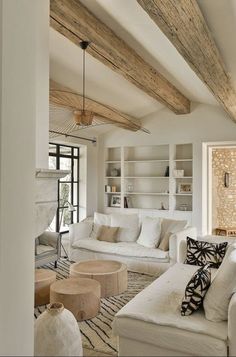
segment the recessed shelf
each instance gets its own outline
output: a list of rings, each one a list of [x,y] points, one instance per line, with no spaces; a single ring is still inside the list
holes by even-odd
[[[106,164],[121,163],[121,161],[105,161]]]
[[[164,193],[150,192],[125,192],[125,195],[150,195],[165,196],[169,196],[169,194],[168,193]]]
[[[174,159],[174,161],[179,162],[191,162],[194,160],[190,159]]]
[[[105,194],[108,194],[119,195],[122,193],[120,192],[105,192]]]
[[[192,179],[192,176],[187,176],[179,177],[175,177],[173,176],[174,179]]]
[[[128,179],[169,179],[169,175],[168,177],[164,176],[126,176],[123,178]]]
[[[173,195],[178,196],[192,196],[192,193],[176,193]]]
[[[151,159],[149,160],[126,160],[123,162],[128,163],[154,163],[163,162],[165,163],[170,161],[167,159]]]
[[[105,176],[105,178],[110,178],[114,179],[121,178],[121,176]]]

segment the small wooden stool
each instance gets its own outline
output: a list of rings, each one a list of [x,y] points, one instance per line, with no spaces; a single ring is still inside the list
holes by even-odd
[[[77,321],[80,321],[90,319],[94,317],[99,313],[100,309],[101,286],[97,281],[90,279],[69,278],[54,282],[50,288],[50,303],[59,302],[63,304],[65,308],[71,311],[75,317]]]
[[[48,269],[35,269],[35,306],[44,305],[49,303],[50,301],[50,286],[52,283],[56,281],[56,272],[53,271]]]
[[[70,266],[70,277],[88,278],[93,279],[97,281],[101,284],[101,297],[107,297],[111,296],[118,295],[127,290],[127,266],[121,262],[108,260],[93,260],[89,261],[86,261],[75,263]]]

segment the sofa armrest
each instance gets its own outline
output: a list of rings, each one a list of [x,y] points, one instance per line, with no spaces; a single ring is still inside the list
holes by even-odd
[[[194,227],[188,227],[188,228],[173,234],[170,236],[169,245],[169,254],[171,263],[179,262],[183,263],[186,257],[186,240],[187,236],[189,236],[194,239],[197,239],[197,229]]]
[[[70,246],[72,246],[75,241],[82,239],[88,238],[90,235],[92,231],[93,226],[93,222],[90,220],[89,220],[84,221],[70,225],[69,228],[69,234]]]
[[[236,333],[236,293],[234,293],[231,298],[229,305],[228,312],[228,331],[229,351],[229,356],[236,356],[236,337],[235,339]]]
[[[49,232],[47,231],[38,237],[39,244],[46,245],[50,246],[56,249],[58,249],[58,248],[60,241],[60,233],[56,232]]]

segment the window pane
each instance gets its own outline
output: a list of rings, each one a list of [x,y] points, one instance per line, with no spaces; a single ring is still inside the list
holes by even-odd
[[[63,170],[69,170],[71,171],[71,160],[70,158],[66,158],[60,157],[60,169]],[[70,173],[61,179],[60,181],[71,181],[71,172]]]
[[[70,155],[71,157],[72,153],[72,149],[71,147],[61,146],[60,147],[60,155]]]
[[[56,215],[55,215],[50,225],[47,230],[53,232],[57,231],[56,230]]]
[[[56,169],[56,157],[49,156],[49,169]]]
[[[78,199],[77,195],[78,193],[77,189],[78,187],[77,183],[76,183],[74,184],[73,185],[73,205],[77,205],[78,203]]]
[[[59,217],[61,224],[59,228],[60,230],[60,232],[67,231],[68,231],[69,227],[69,226],[72,222],[71,217],[71,212],[69,212],[67,208],[63,209],[60,209],[59,212]]]
[[[56,154],[56,145],[52,144],[49,144],[49,153],[53,153]]]
[[[74,160],[74,181],[78,181],[78,173],[77,175],[78,171],[78,159],[74,159],[73,162]]]
[[[71,184],[69,183],[61,183],[60,181],[59,185],[60,185],[59,195],[60,193],[59,202],[59,206],[62,207],[66,206],[67,201],[71,202]]]
[[[73,211],[73,223],[77,223],[78,222],[77,215],[78,208],[76,207],[74,208],[77,210]]]

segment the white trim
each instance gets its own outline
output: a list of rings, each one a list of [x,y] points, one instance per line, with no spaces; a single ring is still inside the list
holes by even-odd
[[[231,141],[227,142],[208,142],[202,143],[202,235],[212,234],[212,149],[221,148],[236,148],[236,141]]]

